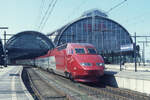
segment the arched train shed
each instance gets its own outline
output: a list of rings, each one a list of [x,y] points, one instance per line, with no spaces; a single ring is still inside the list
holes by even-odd
[[[15,35],[8,40],[5,46],[7,51],[8,58],[9,60],[24,59],[30,59],[46,54],[48,50],[52,50],[50,49],[54,48],[54,44],[52,42],[48,37],[43,34],[39,32],[33,31],[23,31],[25,32],[21,32]]]

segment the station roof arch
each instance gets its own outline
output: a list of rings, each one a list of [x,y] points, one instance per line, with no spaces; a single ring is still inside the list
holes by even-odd
[[[5,46],[5,47],[7,51],[8,58],[12,60],[12,59],[16,60],[14,59],[30,59],[46,54],[48,50],[52,50],[50,49],[54,48],[54,45],[50,39],[45,35],[39,32],[33,31],[23,31],[25,32],[21,32],[15,35],[8,40]]]
[[[68,23],[62,27],[46,35],[48,36],[52,39],[56,46],[58,46],[65,43],[90,43],[94,45],[97,49],[100,55],[101,54],[119,54],[121,45],[133,44],[133,41],[128,31],[122,25],[115,21],[109,18],[107,14],[100,10],[94,9],[92,10],[86,11],[82,16],[75,20]]]
[[[65,35],[65,31],[66,31],[71,27],[76,24],[83,21],[84,20],[92,19],[91,15],[89,18],[89,16],[87,17],[83,17],[72,22],[68,24],[64,27],[63,28],[62,30],[61,28],[61,32],[57,35],[56,35],[54,43],[55,41],[56,45],[60,45],[61,43],[61,39],[63,36],[64,33]],[[131,37],[130,36],[129,32],[121,25],[115,21],[108,18],[99,16],[95,16],[95,18],[100,19],[106,20],[113,23],[117,25],[121,28],[123,29],[121,30],[124,30],[126,35],[128,36],[130,42],[132,43],[133,42]],[[103,30],[106,31],[108,30]]]

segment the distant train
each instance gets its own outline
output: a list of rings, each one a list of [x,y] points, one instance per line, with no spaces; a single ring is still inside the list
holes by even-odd
[[[29,59],[30,60],[23,60],[15,62],[19,64],[21,63],[22,64],[34,65],[48,71],[56,73],[64,76],[72,80],[74,80],[80,82],[94,82],[98,81],[98,78],[104,74],[104,62],[103,58],[99,55],[98,55],[96,50],[94,46],[90,44],[86,43],[68,43],[57,47],[52,50],[48,51],[47,55],[41,56],[33,60]]]

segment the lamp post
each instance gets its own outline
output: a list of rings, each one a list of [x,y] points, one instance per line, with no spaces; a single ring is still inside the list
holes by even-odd
[[[121,66],[122,68],[122,51],[120,49],[120,71],[122,71]]]
[[[5,49],[3,49],[4,53],[4,67],[7,67],[7,58],[6,54],[7,52],[5,47],[6,41],[6,31],[4,31],[4,44],[3,48]],[[0,29],[1,29],[5,30],[9,28],[7,27],[0,27]]]
[[[136,55],[137,57],[136,53],[137,55],[136,50],[136,32],[135,34],[135,39],[134,37],[135,41],[134,50],[134,54],[135,60],[134,58],[135,62],[135,72],[137,72],[137,62],[136,57],[137,59]]]
[[[6,53],[7,55],[6,49],[6,45],[5,47],[6,43],[6,31],[4,31],[4,67],[7,67],[7,56]]]

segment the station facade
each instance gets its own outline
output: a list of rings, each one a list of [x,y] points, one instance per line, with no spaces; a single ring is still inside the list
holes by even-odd
[[[109,16],[103,12],[99,10],[95,9],[96,10],[91,10],[84,12],[82,16],[75,20],[69,23],[55,31],[48,34],[49,38],[51,38],[55,44],[57,46],[58,46],[65,43],[90,43],[94,45],[97,49],[98,53],[102,55],[104,58],[106,63],[119,63],[120,59],[120,48],[122,44],[123,45],[133,44],[132,38],[131,37],[128,31],[121,25],[115,21],[107,17]],[[121,53],[123,55],[123,59],[128,62],[132,62],[133,60],[133,51],[125,51]]]

